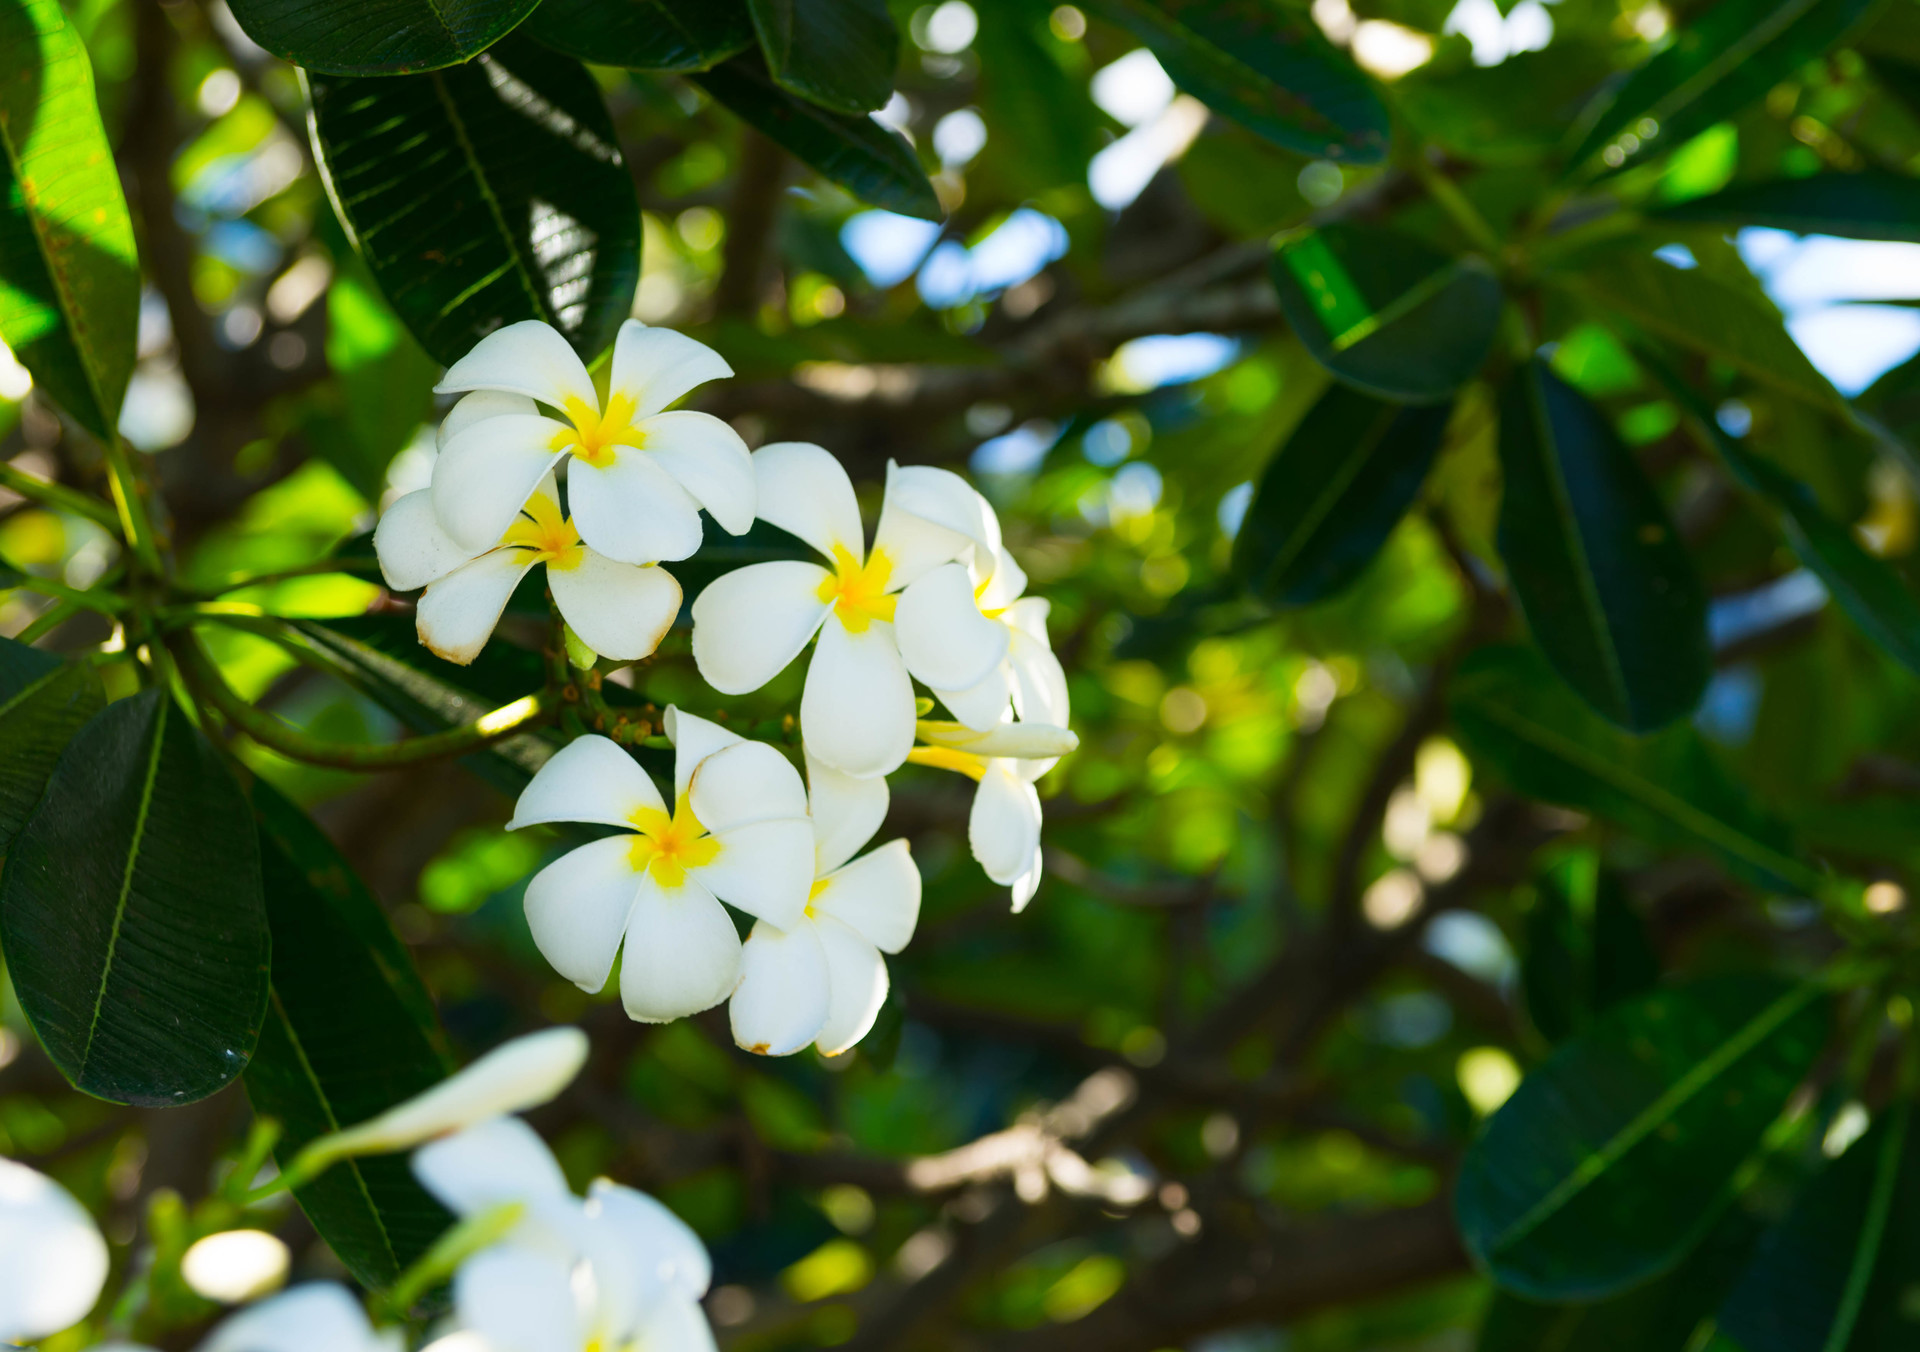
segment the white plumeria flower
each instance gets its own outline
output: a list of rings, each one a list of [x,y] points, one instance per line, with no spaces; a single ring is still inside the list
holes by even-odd
[[[1042,807],[1034,784],[1060,757],[1078,746],[1077,736],[1065,728],[1037,723],[1007,722],[983,733],[954,722],[920,721],[917,729],[924,745],[914,747],[909,761],[966,774],[978,783],[969,818],[969,842],[972,853],[992,881],[1011,887],[1014,912],[1023,910],[1036,891],[1041,875]]]
[[[342,1286],[331,1283],[305,1284],[242,1310],[223,1321],[199,1347],[199,1352],[401,1352],[406,1347],[403,1329],[374,1329],[360,1304]]]
[[[755,487],[747,447],[726,423],[705,413],[663,410],[698,385],[733,373],[713,350],[684,335],[628,320],[617,335],[604,404],[583,362],[557,330],[539,321],[515,322],[487,336],[449,369],[436,392],[486,392],[469,410],[477,415],[446,437],[431,477],[431,502],[441,525],[460,547],[475,553],[494,547],[544,478],[565,458],[573,520],[587,545],[610,560],[635,564],[689,557],[700,546],[702,506],[731,534],[745,533],[755,517]],[[565,421],[540,413],[535,401],[559,412]]]
[[[47,1176],[27,1166],[0,1157],[0,1342],[30,1341],[64,1330],[84,1319],[97,1300],[109,1271],[108,1246],[90,1215],[67,1190]]]
[[[905,840],[896,840],[848,863],[879,827],[887,811],[888,793],[884,779],[855,779],[809,756],[807,768],[815,852],[815,878],[803,918],[788,929],[759,921],[744,944],[741,981],[730,1006],[733,1033],[740,1047],[762,1054],[787,1055],[811,1043],[829,1057],[846,1051],[869,1032],[890,988],[883,953],[899,953],[911,937],[920,911],[921,879]]]
[[[549,474],[521,507],[517,517],[492,548],[477,554],[460,546],[439,524],[427,489],[401,497],[381,519],[373,538],[383,577],[395,592],[425,588],[416,610],[419,639],[435,655],[464,666],[479,654],[520,580],[536,564],[546,564],[546,578],[555,603],[568,626],[593,652],[618,660],[636,660],[652,653],[679,613],[683,596],[678,581],[658,566],[613,561],[584,544],[572,520],[562,514],[556,481]]]
[[[508,829],[553,822],[599,823],[624,828],[624,833],[576,848],[542,870],[528,885],[524,905],[534,941],[557,971],[591,993],[603,988],[624,941],[620,991],[625,1011],[636,1021],[665,1022],[712,1007],[729,997],[739,979],[741,941],[721,901],[785,928],[801,919],[813,878],[813,846],[804,786],[792,765],[769,744],[746,741],[706,720],[669,708],[663,721],[676,752],[672,810],[633,758],[607,737],[580,736],[546,763],[521,795]]]
[[[454,1297],[459,1322],[490,1352],[711,1352],[715,1342],[699,1302],[711,1279],[710,1259],[693,1230],[654,1198],[600,1178],[584,1202],[573,1196],[552,1153],[532,1130],[517,1119],[500,1119],[426,1147],[415,1154],[412,1168],[424,1187],[458,1216],[471,1219],[506,1204],[520,1208],[522,1218],[503,1240],[466,1259],[454,1277]]]
[[[893,624],[900,591],[985,539],[977,493],[948,470],[889,465],[885,498],[872,549],[866,549],[855,492],[843,466],[825,449],[805,443],[775,443],[753,453],[761,518],[800,538],[831,562],[831,570],[807,561],[774,561],[734,570],[705,588],[693,604],[693,653],[702,678],[723,694],[743,694],[761,687],[788,665],[817,633],[820,637],[807,672],[799,715],[808,754],[861,779],[890,773],[903,763],[913,743],[914,677],[936,688],[970,689],[1007,656],[1007,629],[982,616],[960,569],[960,587],[935,588],[922,605],[915,655],[906,661]]]

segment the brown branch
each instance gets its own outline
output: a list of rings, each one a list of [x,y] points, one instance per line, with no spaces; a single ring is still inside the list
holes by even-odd
[[[769,264],[769,246],[774,235],[782,191],[789,162],[783,150],[758,132],[745,127],[732,194],[726,208],[726,235],[722,252],[723,270],[714,294],[714,310],[720,316],[751,317],[759,308]]]

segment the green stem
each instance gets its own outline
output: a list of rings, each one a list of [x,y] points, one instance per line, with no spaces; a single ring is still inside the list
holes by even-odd
[[[115,616],[126,609],[125,599],[113,595],[73,588],[46,578],[24,574],[15,574],[16,579],[6,584],[11,587],[34,592],[82,609],[90,610],[108,616]]]
[[[82,608],[69,601],[58,601],[15,636],[15,641],[30,645],[79,612]]]
[[[188,688],[204,703],[212,706],[234,727],[270,750],[306,763],[351,770],[384,770],[467,754],[535,727],[548,718],[555,700],[546,690],[505,705],[460,728],[386,744],[339,743],[312,737],[243,699],[229,686],[196,637],[186,633],[170,639],[168,647]]]
[[[93,498],[59,484],[32,476],[5,462],[0,460],[0,486],[54,509],[85,517],[110,530],[118,531],[121,523],[113,508]]]
[[[146,487],[136,472],[125,441],[116,434],[107,438],[103,446],[119,526],[136,559],[149,574],[156,577],[164,576],[164,565],[161,558],[159,538],[146,503]]]
[[[308,576],[348,573],[357,574],[377,566],[377,560],[367,557],[329,558],[306,565],[238,579],[209,588],[180,590],[179,595],[184,599],[193,600],[211,599],[250,587],[268,585],[282,581]]]
[[[1415,151],[1411,159],[1411,167],[1431,198],[1468,236],[1475,245],[1497,260],[1502,251],[1502,241],[1492,227],[1455,184],[1432,164],[1422,148]]]
[[[377,1305],[393,1318],[402,1318],[423,1295],[453,1274],[467,1258],[505,1238],[519,1222],[525,1211],[524,1204],[508,1202],[495,1205],[459,1223],[444,1235],[383,1294],[377,1298]]]

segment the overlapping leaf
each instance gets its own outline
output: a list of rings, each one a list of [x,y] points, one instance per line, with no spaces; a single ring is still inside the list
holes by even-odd
[[[438,69],[465,62],[501,39],[532,12],[540,0],[356,0],[351,4],[327,4],[306,0],[231,0],[233,17],[252,40],[283,59],[317,73],[363,76],[404,74]]]
[[[525,32],[543,44],[581,60],[639,70],[683,72],[706,69],[754,44],[754,28],[744,0],[544,0],[529,19]]]
[[[839,113],[857,115],[883,107],[891,97],[900,39],[884,0],[746,0],[771,78],[779,87],[807,101]]]
[[[105,697],[95,671],[87,664],[66,665],[57,657],[8,639],[0,639],[0,854],[24,825],[38,802],[64,748],[76,732],[101,708]]]
[[[1618,876],[1590,856],[1576,856],[1540,878],[1527,918],[1526,949],[1520,975],[1528,1013],[1537,1031],[1557,1043],[1589,1024],[1597,1014],[1651,987],[1661,971],[1643,920],[1634,909]]]
[[[1879,170],[1856,173],[1827,172],[1805,177],[1744,184],[1663,209],[1658,215],[1668,219],[1722,224],[1732,227],[1754,226],[1859,239],[1920,241],[1920,180]]]

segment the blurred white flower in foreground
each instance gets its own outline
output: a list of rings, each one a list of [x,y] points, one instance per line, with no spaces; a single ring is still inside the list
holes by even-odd
[[[65,1329],[85,1318],[98,1298],[110,1266],[107,1246],[92,1218],[72,1195],[50,1178],[26,1166],[0,1158],[0,1342],[30,1341]]]
[[[316,1283],[300,1286],[234,1314],[217,1326],[200,1347],[198,1352],[400,1352],[405,1346],[404,1331],[398,1328],[374,1329],[359,1303],[343,1287],[330,1283]]]
[[[679,612],[683,594],[677,581],[657,565],[615,562],[583,544],[573,522],[562,514],[556,481],[548,474],[494,547],[478,554],[459,545],[439,526],[428,489],[401,497],[381,519],[373,540],[384,579],[395,592],[426,588],[416,607],[419,640],[438,656],[461,665],[472,662],[491,635],[517,584],[534,565],[545,563],[547,584],[565,622],[593,652],[618,660],[637,660],[653,652]],[[446,419],[452,425],[465,406],[465,400]]]
[[[586,545],[610,560],[636,564],[689,557],[700,546],[702,506],[731,534],[745,533],[755,517],[755,487],[747,447],[725,421],[694,411],[662,411],[698,385],[733,373],[722,357],[690,337],[628,320],[619,331],[612,359],[609,394],[603,404],[585,365],[558,331],[539,321],[516,322],[488,335],[449,369],[436,392],[485,391],[460,402],[471,417],[446,438],[432,473],[431,502],[441,526],[459,546],[474,553],[493,548],[546,476],[567,458],[569,499],[574,523]],[[535,401],[562,413],[564,421],[540,413]]]
[[[886,493],[872,549],[867,550],[853,487],[843,467],[830,453],[809,443],[775,443],[752,455],[762,518],[800,538],[831,562],[832,570],[802,560],[755,564],[726,574],[703,590],[693,603],[693,653],[702,678],[723,694],[741,694],[757,689],[784,669],[817,633],[820,637],[807,672],[799,717],[808,754],[846,773],[863,778],[889,774],[904,762],[913,740],[915,677],[936,688],[965,690],[984,679],[1007,655],[1007,630],[979,613],[964,574],[935,586],[917,609],[915,654],[906,661],[893,624],[901,592],[987,538],[977,493],[949,470],[889,465]]]
[[[969,820],[969,843],[973,855],[993,882],[1011,886],[1013,911],[1020,912],[1032,898],[1040,880],[1042,807],[1033,783],[1062,756],[1077,747],[1077,736],[1065,728],[1038,723],[1008,722],[982,733],[957,723],[922,720],[917,726],[921,742],[910,754],[910,762],[964,773],[978,782]]]
[[[535,875],[525,894],[526,913],[535,942],[556,970],[589,992],[601,990],[624,943],[620,989],[624,1009],[635,1020],[664,1023],[725,1001],[739,981],[741,942],[721,900],[781,928],[801,919],[813,878],[813,844],[804,786],[791,764],[773,746],[744,740],[708,721],[668,708],[664,725],[677,750],[672,811],[643,769],[612,740],[594,734],[578,738],[546,763],[521,795],[508,829],[553,822],[597,823],[623,828],[622,833],[574,849]]]
[[[816,875],[803,917],[788,928],[759,921],[743,947],[742,979],[730,1006],[733,1034],[741,1047],[763,1054],[788,1055],[812,1043],[828,1056],[844,1053],[870,1030],[890,987],[883,953],[899,953],[911,937],[920,911],[921,880],[905,840],[895,840],[850,863],[848,859],[872,837],[886,815],[889,798],[884,779],[855,779],[809,757],[808,770]]]

